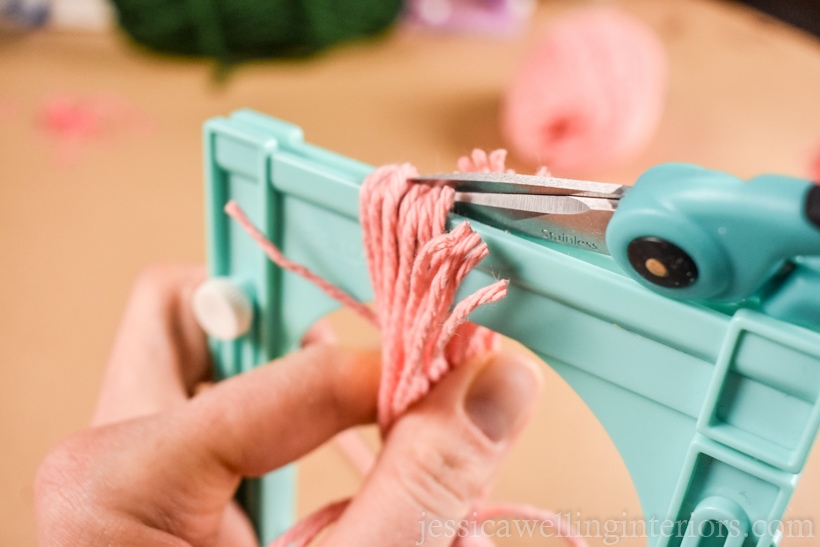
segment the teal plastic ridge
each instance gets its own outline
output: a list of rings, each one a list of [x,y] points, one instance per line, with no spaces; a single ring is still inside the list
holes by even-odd
[[[697,428],[701,434],[785,471],[797,473],[804,467],[820,426],[820,334],[770,318],[754,311],[739,310],[730,323],[702,409]]]

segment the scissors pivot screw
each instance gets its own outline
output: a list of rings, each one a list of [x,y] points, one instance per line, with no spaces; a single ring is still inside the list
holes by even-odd
[[[631,241],[627,248],[628,260],[635,271],[645,279],[658,286],[669,288],[684,288],[694,283],[698,276],[698,270],[694,261],[684,250],[670,242],[656,237],[640,237]]]

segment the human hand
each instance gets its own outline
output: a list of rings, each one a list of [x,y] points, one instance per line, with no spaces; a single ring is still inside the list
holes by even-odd
[[[346,428],[375,421],[380,356],[374,351],[348,349],[320,341],[273,363],[222,382],[193,396],[197,385],[209,377],[209,362],[205,338],[190,313],[190,296],[206,275],[200,267],[165,266],[149,270],[136,282],[112,352],[91,428],[76,434],[56,447],[41,465],[35,485],[40,545],[183,545],[234,546],[257,545],[251,525],[232,498],[242,478],[259,476],[293,461]],[[323,541],[329,546],[363,545],[404,546],[420,540],[420,519],[461,520],[490,484],[510,446],[532,414],[542,386],[537,365],[522,356],[506,351],[464,364],[434,387],[429,396],[407,412],[392,428],[376,466],[345,513]],[[427,537],[424,545],[444,546],[453,539]]]

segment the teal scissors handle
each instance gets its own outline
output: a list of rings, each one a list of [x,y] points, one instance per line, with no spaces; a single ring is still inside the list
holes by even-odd
[[[820,259],[814,258],[820,255],[820,188],[810,181],[778,175],[762,175],[746,181],[725,173],[688,164],[665,164],[649,169],[623,197],[606,230],[607,247],[618,265],[635,280],[654,291],[676,299],[756,303],[769,315],[816,329],[820,328]]]

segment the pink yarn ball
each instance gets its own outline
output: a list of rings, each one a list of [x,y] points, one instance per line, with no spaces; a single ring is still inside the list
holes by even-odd
[[[587,172],[615,163],[635,154],[649,142],[661,118],[665,97],[667,68],[664,47],[655,33],[639,20],[612,8],[588,8],[568,13],[554,22],[543,39],[525,58],[506,91],[501,117],[502,131],[511,149],[522,158],[533,163],[548,166],[552,171]]]

